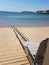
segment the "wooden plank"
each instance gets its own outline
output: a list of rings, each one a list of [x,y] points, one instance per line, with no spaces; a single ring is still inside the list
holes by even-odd
[[[44,65],[49,65],[49,40],[48,38],[47,47],[44,59],[43,64]]]

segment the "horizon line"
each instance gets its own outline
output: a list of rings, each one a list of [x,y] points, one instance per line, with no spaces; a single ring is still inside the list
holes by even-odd
[[[3,10],[5,11],[1,10],[0,11],[1,12],[28,12],[26,11],[31,12],[43,11],[49,10],[49,9],[45,9],[47,10],[38,10],[34,11],[26,10],[22,11],[24,10],[20,11],[9,11]]]

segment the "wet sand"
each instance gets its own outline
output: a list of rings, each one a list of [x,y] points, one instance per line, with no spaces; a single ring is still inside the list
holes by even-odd
[[[17,27],[18,30],[22,33],[31,41],[33,41],[39,43],[44,39],[47,38],[49,38],[49,27]]]

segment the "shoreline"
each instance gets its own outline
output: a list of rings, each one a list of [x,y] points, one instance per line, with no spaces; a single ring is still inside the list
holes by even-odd
[[[21,25],[8,25],[10,26],[6,25],[2,25],[4,26],[0,26],[1,27],[9,27],[13,26],[18,27],[49,27],[49,24],[48,26],[46,25],[38,25],[30,26],[32,25],[26,26],[28,25],[24,26],[26,25],[21,26],[23,25],[19,26]]]

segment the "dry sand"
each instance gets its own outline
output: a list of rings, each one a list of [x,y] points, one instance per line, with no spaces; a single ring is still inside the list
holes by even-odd
[[[16,39],[16,35],[14,33],[12,28],[0,28],[0,55],[2,53],[15,52],[20,51],[21,48],[22,50],[22,48],[17,38]]]
[[[28,60],[24,51],[17,38],[14,32],[13,33],[13,29],[9,27],[5,27],[3,28],[4,27],[0,28],[0,65],[4,64],[11,63],[10,65],[20,65],[26,63],[28,63],[28,65],[29,65],[29,61]],[[18,30],[22,33],[31,41],[32,41],[40,43],[41,41],[42,40],[46,38],[49,38],[49,27],[17,27]],[[19,61],[20,61],[22,62],[18,62],[18,63],[16,62]],[[22,61],[20,60],[24,60],[26,61]],[[18,57],[19,59],[17,59]],[[14,61],[15,63],[13,63]],[[22,58],[22,57],[23,57],[24,58]],[[21,58],[20,58],[20,57],[21,57]]]
[[[21,32],[31,41],[37,42],[40,43],[43,39],[48,38],[49,38],[49,27],[17,27],[17,29]]]
[[[8,27],[4,28],[6,27],[3,28],[0,28],[0,65],[22,65],[27,64],[25,65],[30,65],[28,60],[26,56],[27,56],[27,53],[26,55],[23,49],[16,36],[15,33],[14,33],[12,28]]]

